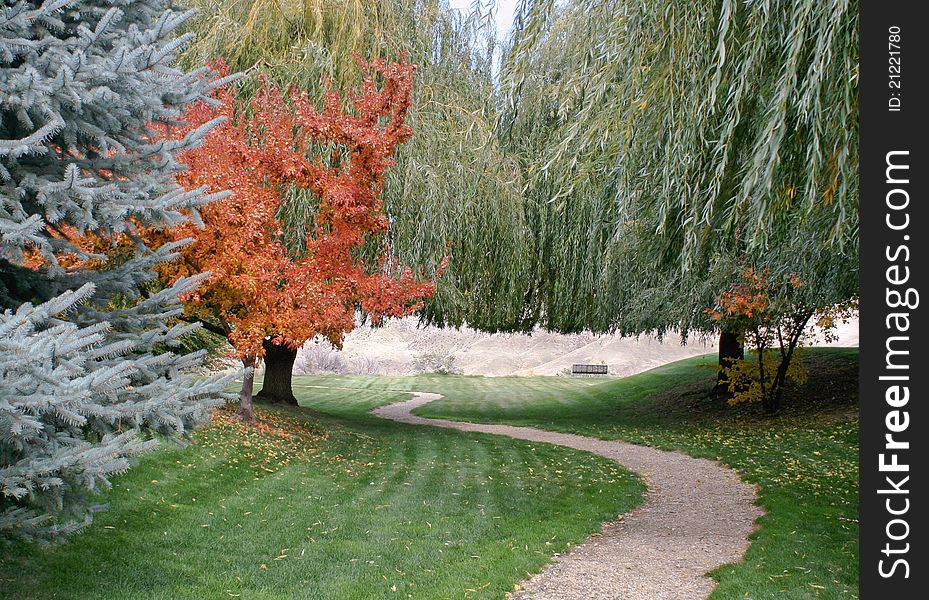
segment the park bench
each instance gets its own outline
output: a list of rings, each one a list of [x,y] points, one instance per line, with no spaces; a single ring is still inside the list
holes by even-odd
[[[573,364],[571,370],[572,375],[608,375],[608,365],[602,364]]]

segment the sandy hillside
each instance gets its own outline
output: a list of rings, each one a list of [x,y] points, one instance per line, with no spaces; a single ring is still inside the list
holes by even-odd
[[[301,351],[297,361],[297,370],[301,372],[327,372],[405,374],[437,370],[437,364],[464,374],[494,376],[517,375],[556,375],[564,373],[574,363],[607,364],[611,375],[629,375],[684,358],[715,351],[715,340],[704,341],[694,336],[683,346],[678,336],[671,336],[662,341],[646,336],[637,339],[587,334],[563,335],[539,331],[529,335],[503,334],[486,334],[465,328],[460,330],[419,327],[414,317],[393,321],[381,328],[361,327],[348,335],[341,353],[331,350],[328,345],[310,343]],[[832,345],[858,346],[858,323],[856,319],[838,328],[839,340]]]

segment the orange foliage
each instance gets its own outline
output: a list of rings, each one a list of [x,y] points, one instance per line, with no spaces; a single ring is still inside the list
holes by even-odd
[[[230,189],[234,194],[201,208],[202,229],[192,223],[153,235],[174,239],[195,238],[181,250],[182,259],[164,266],[161,274],[168,280],[210,270],[211,278],[186,300],[190,312],[217,316],[229,331],[229,338],[241,357],[262,357],[262,341],[269,335],[275,343],[297,347],[319,334],[339,346],[345,333],[354,327],[355,309],[362,308],[374,321],[409,314],[434,292],[434,281],[414,274],[410,268],[390,268],[384,244],[374,265],[365,263],[357,256],[363,244],[382,239],[389,226],[381,197],[385,170],[392,165],[396,148],[413,134],[405,119],[411,104],[413,65],[376,60],[363,67],[365,78],[359,91],[349,97],[350,110],[345,110],[339,94],[330,91],[319,111],[304,93],[292,90],[288,95],[266,81],[253,101],[244,106],[228,88],[215,92],[216,107],[202,102],[188,110],[185,129],[171,131],[177,138],[219,116],[226,120],[209,132],[203,144],[179,157],[190,168],[178,180],[186,189],[205,187],[210,193]],[[293,257],[281,240],[282,226],[277,217],[285,194],[291,188],[309,189],[318,200],[320,207],[307,227],[306,252]],[[323,149],[332,150],[328,161],[322,158]]]
[[[749,266],[742,272],[742,281],[733,284],[732,289],[722,293],[717,297],[718,309],[708,308],[704,311],[715,320],[731,322],[747,321],[753,324],[762,325],[769,323],[775,316],[770,313],[771,306],[768,293],[770,272],[766,269],[759,272]],[[791,285],[796,289],[802,288],[802,282],[796,274],[790,274]]]
[[[741,273],[741,280],[717,297],[717,307],[704,310],[715,320],[722,322],[729,331],[741,331],[743,341],[753,347],[755,358],[735,361],[723,370],[733,395],[729,400],[730,404],[749,401],[761,401],[767,410],[779,410],[784,384],[788,378],[800,384],[806,381],[807,373],[796,353],[799,348],[815,339],[818,332],[827,342],[835,339],[834,329],[838,323],[851,317],[857,309],[857,301],[853,300],[840,304],[818,306],[810,304],[803,299],[801,292],[807,284],[797,273],[790,273],[782,278],[773,277],[768,269],[759,270],[749,267]],[[811,318],[815,326],[810,326]]]
[[[88,232],[82,235],[72,226],[60,223],[54,226],[46,225],[45,232],[46,236],[62,241],[73,250],[57,250],[54,254],[54,260],[58,267],[65,269],[98,269],[104,267],[107,262],[116,258],[121,253],[131,255],[131,242],[124,233],[106,236],[96,232]],[[34,270],[47,269],[52,262],[36,248],[24,249],[24,266]]]

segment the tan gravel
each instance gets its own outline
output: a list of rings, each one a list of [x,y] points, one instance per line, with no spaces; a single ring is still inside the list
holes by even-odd
[[[458,422],[413,416],[411,410],[441,398],[440,394],[415,392],[412,399],[375,409],[373,414],[400,422],[509,436],[513,438],[554,444],[591,452],[612,459],[643,477],[648,487],[645,501],[639,508],[604,525],[602,533],[592,536],[522,584],[511,598],[543,600],[619,599],[638,600],[692,600],[708,597],[716,583],[704,574],[719,566],[742,560],[757,518],[765,513],[756,504],[757,497],[754,486],[741,481],[733,470],[717,462],[618,441],[610,441],[525,427]]]

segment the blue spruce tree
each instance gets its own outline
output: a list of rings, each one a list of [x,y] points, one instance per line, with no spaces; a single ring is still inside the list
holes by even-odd
[[[174,7],[171,0],[62,0],[6,2],[0,14],[0,537],[48,539],[76,530],[90,521],[94,491],[109,485],[108,478],[127,469],[131,457],[152,447],[160,437],[178,438],[203,419],[221,398],[222,378],[194,379],[189,373],[202,357],[198,354],[177,355],[170,349],[195,326],[177,320],[182,311],[178,297],[198,284],[194,277],[162,291],[151,283],[157,263],[172,259],[177,246],[147,247],[138,234],[139,228],[169,226],[196,214],[197,206],[212,199],[202,192],[186,192],[175,183],[178,153],[198,143],[211,123],[180,141],[165,140],[151,124],[171,125],[189,103],[205,98],[210,86],[203,71],[184,73],[174,67],[177,52],[190,40],[176,31],[191,14]],[[89,251],[72,242],[78,235],[121,242],[115,250]]]

